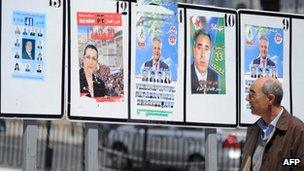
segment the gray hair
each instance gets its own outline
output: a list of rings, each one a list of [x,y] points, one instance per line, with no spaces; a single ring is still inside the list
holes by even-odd
[[[268,38],[266,36],[262,36],[258,39],[260,40],[264,40],[268,42]]]
[[[281,104],[281,103],[283,96],[283,92],[282,85],[278,80],[274,79],[267,79],[264,83],[262,87],[262,92],[266,95],[273,94],[275,96],[274,105],[276,106],[280,106]]]
[[[159,44],[162,44],[162,40],[158,37],[154,37],[152,40],[152,42],[157,41],[161,43]]]

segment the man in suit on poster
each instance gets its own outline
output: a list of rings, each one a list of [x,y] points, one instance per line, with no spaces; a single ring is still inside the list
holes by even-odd
[[[169,66],[164,62],[161,59],[162,42],[160,38],[156,37],[154,37],[152,41],[152,58],[145,62],[144,65],[145,68],[150,68],[152,70],[160,70],[162,71],[167,70],[167,71],[169,70]]]
[[[22,59],[26,59],[33,60],[34,58],[33,46],[33,42],[30,40],[25,40],[24,46],[23,50],[24,48],[22,55]]]
[[[211,38],[209,34],[207,33],[202,29],[195,31],[194,37],[193,54],[194,58],[193,62],[191,66],[191,92],[194,94],[217,94],[219,93],[218,88],[218,75],[214,70],[209,67],[209,62],[211,55],[212,44],[211,43]],[[209,87],[210,83],[215,86]]]
[[[252,64],[255,65],[259,66],[259,68],[274,67],[276,67],[276,63],[271,60],[269,54],[268,56],[268,51],[269,43],[268,38],[265,36],[261,36],[259,39],[259,56],[252,61]]]

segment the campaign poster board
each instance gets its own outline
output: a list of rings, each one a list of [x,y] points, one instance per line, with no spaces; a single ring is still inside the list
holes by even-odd
[[[130,114],[131,121],[148,122],[184,122],[183,101],[183,46],[182,41],[183,33],[181,33],[180,16],[181,15],[176,2],[164,1],[160,1],[157,4],[142,0],[132,4],[132,11],[131,16],[132,20],[131,27],[133,31],[131,38],[131,66]]]
[[[240,48],[239,46],[240,64],[240,118],[240,125],[248,125],[254,123],[259,117],[259,116],[251,114],[251,108],[249,102],[245,100],[249,92],[251,84],[259,77],[269,76],[277,78],[282,84],[284,93],[284,96],[281,104],[290,112],[290,19],[288,15],[266,12],[246,10],[238,10],[240,25],[239,34]]]
[[[68,99],[69,103],[68,110],[68,115],[70,119],[82,120],[119,120],[128,118],[128,112],[127,108],[128,100],[128,50],[129,38],[128,34],[129,27],[128,23],[129,7],[129,3],[124,1],[103,1],[95,0],[88,2],[84,0],[74,0],[69,2],[69,23],[70,29],[69,40],[69,48],[70,52],[69,59],[69,92]]]
[[[303,102],[304,100],[304,93],[302,89],[303,89],[304,81],[303,76],[304,70],[303,65],[304,67],[304,57],[303,59],[304,49],[302,43],[301,43],[304,39],[304,34],[302,29],[304,28],[304,17],[302,16],[294,16],[293,15],[291,24],[292,22],[291,29],[292,27],[291,38],[292,49],[291,54],[292,58],[291,59],[291,67],[292,79],[291,77],[292,85],[292,114],[297,117],[304,121],[304,112],[303,114],[304,108]]]
[[[1,93],[1,116],[7,117],[30,118],[62,118],[64,110],[64,63],[65,59],[64,55],[65,17],[65,1],[52,0],[50,1],[20,0],[13,0],[9,1],[1,1]]]
[[[235,126],[237,125],[237,92],[236,86],[237,80],[237,54],[236,50],[237,42],[237,21],[236,11],[227,9],[196,6],[189,6],[186,10],[186,62],[185,66],[186,70],[186,85],[185,89],[186,95],[186,109],[185,120],[187,124],[210,125]]]

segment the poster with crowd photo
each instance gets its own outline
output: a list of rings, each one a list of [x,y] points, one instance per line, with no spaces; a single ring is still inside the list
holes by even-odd
[[[8,1],[1,1],[1,78],[1,116],[9,117],[28,118],[38,119],[39,118],[59,118],[63,116],[64,108],[64,82],[63,78],[64,74],[65,58],[64,45],[63,41],[65,36],[64,17],[65,1],[59,0],[42,1],[30,0],[12,0]]]
[[[302,29],[304,28],[304,17],[302,16],[292,16],[292,23],[291,27],[292,31],[291,33],[292,39],[291,37],[292,43],[291,41],[292,47],[292,55],[291,53],[292,58],[291,63],[292,68],[291,74],[292,72],[292,79],[291,77],[292,85],[292,114],[297,117],[304,121],[304,115],[303,113],[304,107],[303,103],[304,99],[304,91],[302,91],[304,83],[304,80],[302,75],[304,72],[304,60],[303,56],[304,52],[304,49],[300,42],[304,41],[304,33]]]
[[[94,118],[127,119],[127,106],[128,94],[127,89],[128,53],[127,49],[128,45],[127,20],[127,2],[119,2],[105,1],[102,7],[98,6],[98,1],[93,2],[88,5],[83,7],[84,1],[80,0],[71,2],[71,35],[78,35],[71,37],[71,68],[70,99],[71,103],[70,118]]]
[[[183,121],[183,91],[182,86],[183,82],[181,73],[182,71],[181,67],[182,53],[179,53],[179,22],[178,17],[179,15],[176,1],[165,0],[161,1],[139,1],[135,4],[132,5],[132,29],[137,33],[132,35],[132,56],[131,61],[132,65],[131,74],[131,114],[130,118],[135,120],[160,121]]]
[[[260,12],[240,11],[240,33],[241,79],[241,103],[240,124],[250,124],[254,122],[258,119],[258,116],[251,114],[251,107],[248,101],[246,101],[246,97],[250,91],[250,87],[255,80],[261,77],[270,77],[277,78],[282,84],[284,92],[284,96],[282,104],[288,110],[290,105],[289,98],[290,91],[289,86],[290,82],[289,81],[289,42],[289,18],[288,16],[264,13]]]
[[[186,66],[186,122],[202,124],[211,124],[236,125],[236,113],[237,109],[236,94],[236,32],[236,12],[232,10],[228,10],[217,8],[211,8],[196,6],[188,6],[186,13],[186,25],[187,29],[186,36],[187,41],[186,58],[187,61]],[[220,108],[217,106],[224,103],[225,107]]]
[[[12,22],[13,23],[11,31],[14,36],[13,39],[14,41],[11,46],[12,48],[11,52],[11,56],[14,60],[13,59],[11,65],[12,67],[11,72],[12,77],[19,78],[34,79],[38,79],[43,80],[45,77],[44,71],[45,67],[43,57],[45,46],[44,48],[46,38],[45,29],[45,25],[46,20],[45,14],[32,13],[17,11],[13,11]]]

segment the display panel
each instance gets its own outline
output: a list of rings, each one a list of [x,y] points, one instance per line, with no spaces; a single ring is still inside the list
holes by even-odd
[[[183,25],[180,17],[181,11],[177,9],[177,4],[173,2],[161,2],[158,4],[151,4],[148,2],[142,1],[132,5],[132,30],[136,30],[136,34],[132,34],[131,78],[130,107],[130,119],[145,122],[157,121],[162,122],[183,122],[183,63]]]
[[[9,117],[32,118],[60,118],[63,114],[63,100],[64,96],[63,92],[64,62],[64,46],[63,42],[65,34],[65,18],[65,1],[42,1],[26,0],[22,1],[18,0],[13,0],[9,1],[1,1],[1,116]]]
[[[236,31],[237,26],[236,19],[236,12],[232,10],[227,10],[219,8],[189,7],[186,12],[187,27],[186,36],[187,41],[186,56],[186,113],[185,115],[187,124],[189,123],[204,125],[228,125],[233,126],[237,124],[237,109],[236,86],[237,76],[236,72],[237,66],[236,61],[237,57],[236,50]]]
[[[303,113],[304,107],[303,103],[304,99],[304,93],[302,89],[304,82],[302,74],[304,73],[304,67],[303,69],[304,62],[303,53],[304,55],[304,50],[301,42],[304,38],[304,34],[302,28],[304,28],[304,17],[297,16],[293,16],[292,21],[292,28],[291,26],[292,32],[291,38],[292,42],[292,61],[291,59],[292,67],[292,75],[291,79],[292,83],[292,114],[297,117],[304,121],[304,115]]]
[[[128,119],[127,107],[128,101],[128,45],[129,40],[128,31],[128,11],[129,7],[128,2],[120,1],[107,1],[101,2],[97,0],[87,3],[83,0],[70,1],[70,47],[69,65],[70,74],[69,95],[69,110],[68,114],[70,119],[104,120],[117,119]]]
[[[240,59],[241,63],[240,68],[241,79],[240,106],[240,125],[245,125],[254,123],[259,117],[251,114],[250,104],[246,101],[246,97],[249,92],[251,84],[258,78],[268,76],[276,78],[281,82],[283,86],[284,96],[281,104],[288,110],[290,111],[290,68],[289,64],[290,58],[290,40],[289,42],[290,34],[290,21],[289,16],[276,13],[259,12],[243,10],[239,11],[240,25],[240,38],[239,36],[240,44]]]

